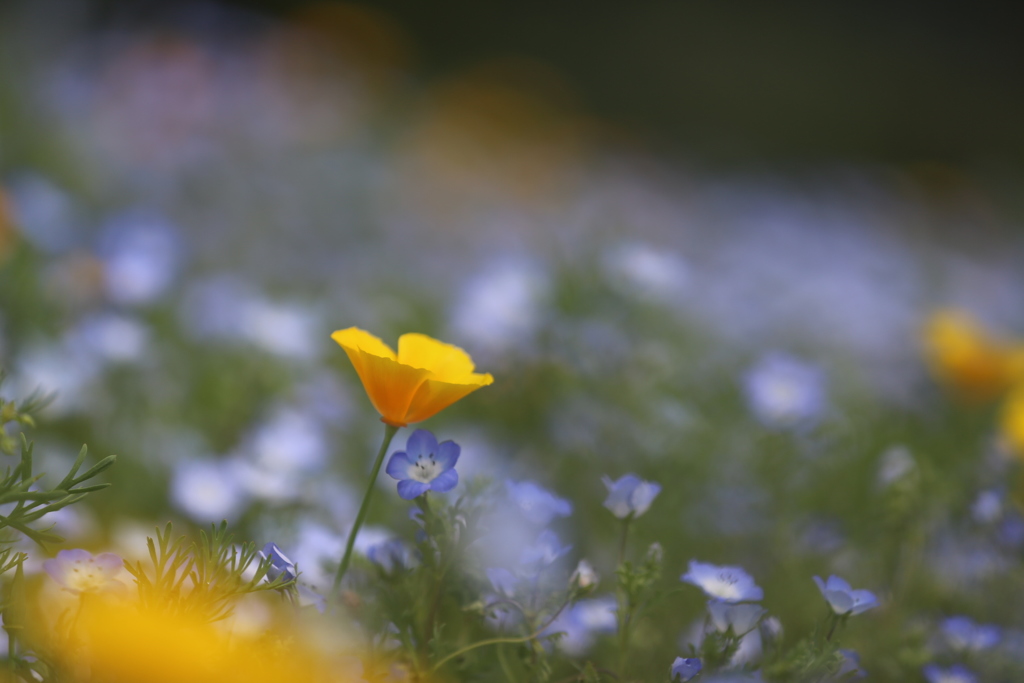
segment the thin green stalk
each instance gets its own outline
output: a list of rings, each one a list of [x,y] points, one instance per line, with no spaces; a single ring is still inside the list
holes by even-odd
[[[380,449],[376,457],[365,494],[353,525],[348,537],[344,554],[342,558],[335,576],[331,596],[336,597],[339,591],[341,583],[350,563],[356,537],[367,516],[370,502],[381,467],[391,441],[399,428],[391,425],[386,425],[384,436]]]
[[[536,638],[543,634],[557,619],[571,601],[572,593],[566,600],[550,618],[542,626],[526,636],[497,638],[490,639],[476,642],[466,646],[446,656],[436,663],[431,669],[431,673],[435,673],[447,662],[468,652],[481,647],[494,644],[515,643],[527,642]]]

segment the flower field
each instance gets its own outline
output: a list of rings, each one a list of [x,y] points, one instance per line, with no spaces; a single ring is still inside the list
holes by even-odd
[[[175,681],[478,682],[1004,682],[1024,680],[1024,288],[1019,229],[954,168],[883,168],[840,164],[810,172],[701,169],[637,149],[523,63],[511,61],[429,78],[417,69],[388,15],[360,5],[313,3],[284,17],[211,4],[158,26],[106,24],[72,12],[55,21],[24,2],[0,9],[0,538],[0,681],[126,683]]]

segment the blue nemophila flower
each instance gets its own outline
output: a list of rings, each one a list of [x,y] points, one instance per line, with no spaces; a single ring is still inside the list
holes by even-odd
[[[825,379],[820,369],[786,354],[772,353],[762,358],[744,377],[744,389],[752,412],[765,426],[783,428],[794,427],[813,421],[823,413],[825,408]]]
[[[102,553],[95,556],[83,549],[66,549],[58,552],[56,556],[43,562],[43,568],[47,574],[65,590],[74,594],[90,593],[111,590],[124,590],[126,586],[117,579],[124,565],[123,559],[112,553]]]
[[[373,545],[367,549],[366,556],[370,561],[381,567],[386,574],[390,574],[397,569],[410,569],[418,563],[412,549],[406,543],[399,539],[393,538]]]
[[[520,563],[529,565],[538,564],[544,566],[550,565],[571,550],[572,546],[568,545],[563,546],[556,533],[550,530],[544,530],[533,545],[523,550]]]
[[[677,657],[674,661],[671,667],[671,678],[673,682],[680,681],[684,683],[690,680],[699,674],[702,669],[702,664],[700,658],[687,658]]]
[[[767,611],[759,605],[747,603],[743,604],[732,604],[712,599],[707,606],[712,624],[718,632],[725,633],[731,629],[734,636],[743,636],[757,627],[760,620]]]
[[[612,481],[609,477],[605,476],[602,480],[609,493],[603,504],[608,509],[618,518],[639,517],[647,511],[655,498],[661,492],[661,486],[656,483],[644,481],[634,474],[626,474],[616,481]]]
[[[826,582],[818,577],[813,577],[823,596],[832,608],[836,614],[859,614],[878,605],[878,600],[872,592],[867,590],[853,590],[847,582],[839,577],[832,575]]]
[[[518,578],[506,569],[500,568],[487,568],[485,572],[495,591],[500,594],[506,597],[512,597],[519,582]]]
[[[269,541],[259,553],[261,558],[270,558],[270,564],[266,575],[269,581],[273,581],[283,575],[286,581],[294,580],[297,576],[297,572],[295,564],[284,554],[276,544]]]
[[[460,447],[452,441],[446,441],[439,444],[433,434],[426,430],[415,430],[407,440],[406,451],[398,451],[391,456],[386,469],[388,475],[399,481],[398,486],[398,493],[404,500],[411,500],[429,491],[442,493],[452,490],[458,483],[458,475],[454,468],[460,455]]]
[[[591,646],[596,636],[600,634],[616,633],[617,627],[617,603],[614,596],[608,595],[596,598],[580,600],[561,613],[545,632],[549,634],[559,632],[564,634],[557,644],[560,649],[573,656],[582,656]]]
[[[998,626],[986,624],[978,624],[967,617],[960,616],[944,619],[941,625],[942,633],[952,649],[976,651],[987,649],[997,645],[1001,638],[1001,630]]]
[[[978,683],[978,679],[973,672],[962,665],[957,664],[947,668],[943,668],[933,664],[923,667],[922,672],[928,683]]]
[[[719,566],[691,560],[689,564],[688,572],[681,576],[681,580],[701,588],[710,597],[725,602],[732,603],[748,601],[757,601],[763,599],[763,590],[755,584],[753,578],[740,567],[730,566]]]
[[[860,655],[854,651],[846,649],[841,649],[837,651],[843,656],[843,661],[839,669],[835,674],[835,680],[846,681],[860,680],[867,677],[867,672],[860,667]]]
[[[572,505],[568,500],[560,498],[531,481],[516,482],[508,479],[505,483],[507,493],[510,499],[528,520],[539,525],[547,525],[556,517],[568,517],[572,512]]]

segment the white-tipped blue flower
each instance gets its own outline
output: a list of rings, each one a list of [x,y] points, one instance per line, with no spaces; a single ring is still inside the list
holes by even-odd
[[[699,674],[702,669],[702,664],[700,658],[687,658],[677,657],[672,664],[670,673],[673,683],[679,682],[684,683],[690,680]]]
[[[43,569],[65,590],[74,594],[91,593],[109,590],[125,590],[125,585],[116,579],[124,565],[122,558],[112,553],[102,553],[95,556],[83,549],[67,549],[59,551],[56,557],[43,562]]]
[[[407,442],[406,451],[398,451],[391,456],[386,469],[388,475],[399,481],[398,493],[404,500],[411,500],[429,491],[442,493],[450,491],[458,484],[459,478],[454,468],[460,455],[460,447],[452,441],[446,441],[439,444],[431,432],[420,429],[412,433]]]
[[[688,572],[681,576],[681,580],[701,588],[710,597],[725,602],[732,603],[750,601],[757,601],[763,599],[763,590],[755,584],[753,578],[740,567],[730,566],[721,566],[690,560]]]
[[[642,516],[650,507],[653,501],[661,491],[661,486],[656,483],[645,481],[633,474],[626,474],[615,482],[606,476],[601,479],[608,490],[608,496],[603,504],[607,508],[617,517],[622,519]]]
[[[854,615],[859,614],[878,605],[878,600],[872,592],[867,590],[853,590],[847,582],[839,577],[832,575],[825,582],[817,576],[813,577],[823,596],[836,614],[844,615],[849,614]]]
[[[260,558],[270,558],[270,563],[266,575],[269,581],[273,581],[282,576],[287,582],[296,579],[298,575],[295,564],[284,554],[276,544],[269,541],[259,553]]]
[[[978,683],[978,679],[974,673],[962,665],[957,664],[947,668],[943,668],[933,664],[923,667],[922,672],[928,683]]]
[[[956,650],[979,651],[993,647],[998,644],[1001,639],[1001,630],[998,626],[987,624],[978,624],[966,616],[946,618],[941,624],[942,633],[950,647]]]
[[[711,621],[716,630],[722,633],[726,633],[731,630],[734,636],[742,636],[755,629],[764,615],[767,611],[759,605],[750,603],[738,604],[731,604],[717,600],[709,601],[707,606]]]
[[[813,421],[823,413],[825,408],[825,381],[820,369],[786,354],[772,353],[761,359],[744,377],[744,387],[748,402],[755,416],[766,426],[780,428],[796,427]]]
[[[572,505],[568,500],[560,498],[531,481],[516,482],[511,480],[506,480],[506,490],[509,498],[523,514],[527,519],[539,525],[547,525],[556,517],[568,517],[572,512]]]

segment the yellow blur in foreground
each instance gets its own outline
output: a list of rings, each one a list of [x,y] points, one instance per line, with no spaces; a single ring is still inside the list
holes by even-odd
[[[925,326],[923,337],[926,359],[933,373],[938,380],[951,387],[964,397],[973,400],[982,400],[994,398],[1024,378],[1024,344],[1010,342],[994,337],[978,325],[974,319],[964,312],[946,309],[934,313]]]
[[[343,667],[332,667],[317,653],[302,649],[294,640],[251,640],[230,636],[205,623],[167,614],[141,611],[135,605],[125,602],[97,600],[86,604],[78,619],[75,630],[75,645],[56,654],[75,680],[108,683],[223,683],[242,680],[248,683],[280,683],[284,681],[300,681],[312,683],[356,683],[361,677],[345,671]]]
[[[1017,386],[1009,395],[1003,404],[1000,415],[1000,432],[1011,452],[1019,458],[1024,459],[1024,384]]]
[[[332,338],[344,349],[356,371],[373,405],[381,415],[381,420],[390,426],[401,427],[427,419],[472,392],[493,382],[492,375],[475,373],[475,366],[469,355],[462,349],[421,334],[411,333],[399,337],[397,354],[376,336],[357,328],[353,327],[333,332]]]

